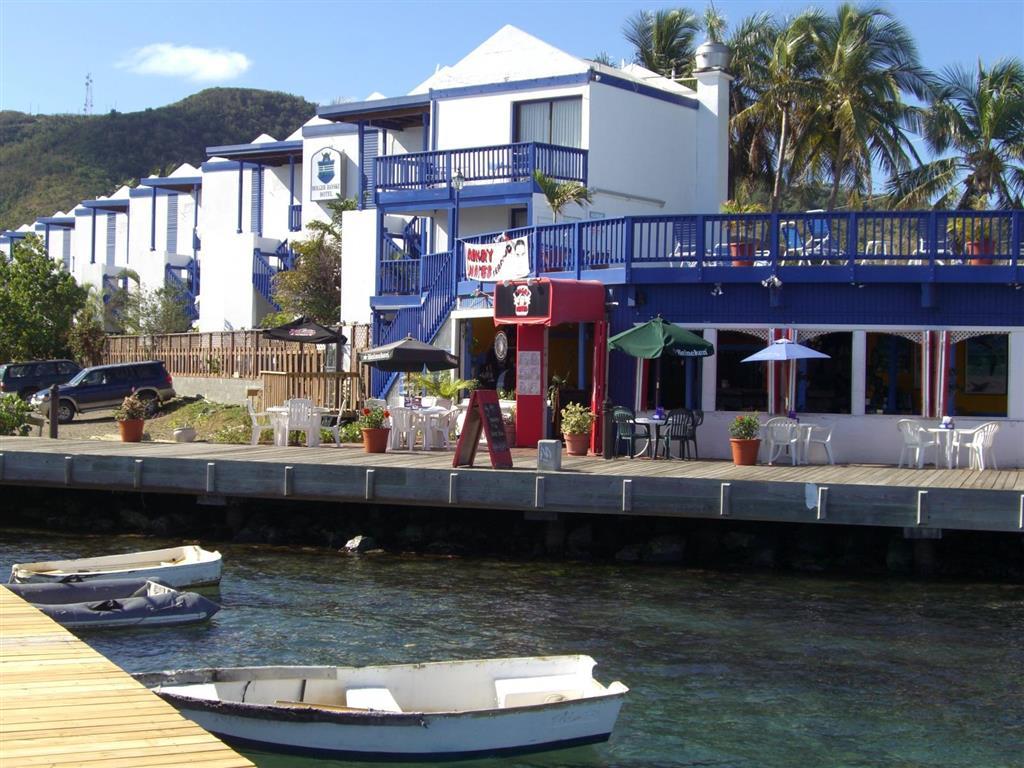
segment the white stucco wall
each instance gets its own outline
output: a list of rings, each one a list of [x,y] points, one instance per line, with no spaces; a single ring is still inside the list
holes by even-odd
[[[360,211],[348,211],[343,214],[342,224],[343,230],[342,252],[341,303],[340,321],[349,324],[369,323],[371,319],[370,298],[375,293],[376,225],[377,211],[370,209]]]

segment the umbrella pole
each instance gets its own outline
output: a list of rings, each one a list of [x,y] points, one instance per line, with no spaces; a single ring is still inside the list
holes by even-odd
[[[660,405],[660,395],[661,373],[661,357],[659,356],[656,360],[655,383],[655,411]]]

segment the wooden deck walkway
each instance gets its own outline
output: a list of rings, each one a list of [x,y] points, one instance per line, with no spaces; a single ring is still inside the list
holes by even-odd
[[[451,452],[393,452],[367,455],[357,446],[289,447],[162,443],[127,444],[114,441],[0,438],[0,483],[165,492],[210,496],[311,499],[467,507],[692,517],[729,517],[744,519],[1004,531],[1024,531],[1024,470],[915,469],[876,465],[736,466],[724,461],[634,460],[563,456],[561,473],[537,473],[535,450],[513,450],[515,470],[491,471],[485,451],[477,455],[477,468],[451,469]]]
[[[146,768],[150,766],[194,765],[198,768],[252,768],[253,764],[177,711],[67,630],[6,589],[0,588],[0,764],[6,768],[41,766],[56,768]]]

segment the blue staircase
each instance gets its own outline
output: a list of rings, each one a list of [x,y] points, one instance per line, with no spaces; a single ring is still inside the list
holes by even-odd
[[[199,265],[197,260],[192,259],[187,266],[177,267],[169,264],[165,266],[165,285],[180,292],[187,300],[187,313],[190,320],[195,321],[199,316],[196,300],[199,293]]]
[[[280,307],[273,299],[273,277],[280,272],[290,270],[294,263],[294,253],[288,245],[288,241],[284,240],[272,253],[262,251],[258,248],[254,249],[253,256],[252,279],[255,290],[271,305],[279,311]]]
[[[457,259],[455,250],[421,256],[415,260],[410,259],[395,263],[417,265],[418,281],[420,288],[418,305],[401,307],[395,310],[393,319],[388,324],[379,318],[374,326],[374,345],[378,346],[398,341],[408,336],[430,343],[438,333],[456,302],[456,275]],[[394,384],[399,374],[372,369],[371,386],[374,397],[384,397]]]

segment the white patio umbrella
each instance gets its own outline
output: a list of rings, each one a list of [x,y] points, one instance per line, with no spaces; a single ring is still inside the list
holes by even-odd
[[[793,361],[800,359],[831,359],[828,355],[800,344],[788,338],[781,338],[775,340],[763,349],[745,358],[740,362],[765,362],[769,363],[787,361],[789,362],[788,400],[789,410],[795,410],[792,406],[794,401],[795,393],[795,366]]]

